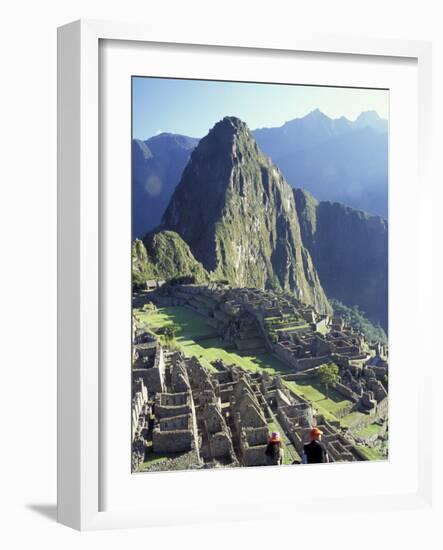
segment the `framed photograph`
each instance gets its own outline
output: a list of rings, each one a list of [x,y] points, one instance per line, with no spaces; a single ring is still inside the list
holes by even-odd
[[[80,21],[59,28],[58,163],[59,199],[58,520],[78,530],[267,518],[326,512],[332,506],[343,513],[357,505],[363,510],[428,506],[431,498],[430,450],[419,426],[426,424],[432,361],[430,350],[411,345],[426,339],[426,324],[419,321],[429,315],[430,292],[422,266],[430,264],[431,220],[423,207],[431,193],[427,158],[430,140],[430,47],[428,43],[302,36],[277,41],[224,35],[210,38],[164,33],[133,24]],[[268,507],[269,486],[280,506]]]

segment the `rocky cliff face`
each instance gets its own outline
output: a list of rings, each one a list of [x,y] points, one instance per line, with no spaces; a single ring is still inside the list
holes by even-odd
[[[294,193],[303,242],[310,252],[323,286],[328,296],[339,300],[349,306],[358,306],[372,322],[379,323],[386,331],[388,326],[388,228],[386,220],[377,216],[371,216],[364,212],[347,207],[339,203],[319,202],[305,190],[297,189]]]
[[[197,261],[217,277],[227,278],[236,286],[273,287],[293,290],[300,299],[315,306],[318,311],[330,311],[330,307],[308,250],[303,246],[293,192],[280,172],[260,150],[246,125],[236,117],[227,117],[218,122],[193,152],[161,222],[160,229],[177,232],[189,246]]]

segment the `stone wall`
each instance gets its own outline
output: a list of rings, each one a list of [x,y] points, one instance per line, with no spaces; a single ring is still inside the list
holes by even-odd
[[[191,430],[171,430],[164,432],[157,428],[155,428],[153,432],[153,449],[154,453],[173,453],[189,451],[193,448],[193,444],[194,438]]]
[[[267,426],[259,428],[243,428],[242,433],[242,437],[244,437],[249,446],[261,445],[262,444],[267,444],[268,436],[268,430]]]
[[[368,379],[367,385],[368,389],[374,393],[374,396],[378,403],[379,402],[380,402],[386,398],[387,398],[387,392],[382,383],[378,380],[374,378],[373,378],[369,380]]]
[[[133,378],[137,379],[139,378],[143,379],[144,384],[149,388],[149,392],[156,393],[163,392],[165,388],[164,381],[164,376],[158,368],[150,367],[152,368],[133,368]]]
[[[182,415],[183,416],[169,417],[159,419],[153,430],[152,438],[153,444],[153,453],[172,453],[188,451],[192,449],[197,448],[195,439],[196,433],[194,416],[192,414]]]
[[[377,408],[376,414],[377,418],[387,418],[389,413],[389,401],[388,396],[378,403]]]
[[[276,343],[274,346],[274,350],[277,356],[297,371],[302,371],[316,367],[321,365],[330,361],[330,355],[323,355],[316,357],[298,358],[293,355],[292,351],[280,343]]]
[[[160,393],[156,395],[154,411],[156,418],[161,419],[167,417],[175,417],[192,413],[192,400],[190,393],[178,393],[174,394]]]
[[[133,381],[141,377],[151,393],[163,392],[165,388],[165,370],[164,353],[161,345],[157,342],[153,343],[145,343],[136,346],[136,353],[137,357],[136,364],[136,368],[133,368]]]
[[[330,442],[327,446],[327,448],[330,459],[335,462],[338,461],[354,461],[355,459],[354,457],[342,443],[338,439]]]
[[[234,384],[230,383],[219,387],[219,389],[218,394],[222,403],[226,403],[230,401],[230,399],[233,389],[233,385]]]
[[[248,447],[247,446],[242,449],[242,462],[244,466],[263,466],[267,465],[267,458],[265,453],[267,445],[263,445]]]
[[[324,356],[315,357],[298,359],[297,364],[297,370],[302,371],[316,367],[326,363],[330,360],[328,355],[324,355]]]
[[[132,410],[132,439],[134,440],[137,434],[138,427],[139,423],[139,418],[142,411],[148,400],[148,391],[143,379],[140,378],[133,380],[133,387]]]
[[[298,364],[297,359],[292,353],[292,352],[279,343],[274,344],[274,351],[276,355],[290,366],[296,370],[298,369]]]
[[[210,444],[211,454],[213,458],[224,458],[222,457],[236,458],[233,450],[232,441],[226,432],[218,432],[210,435]]]
[[[355,403],[359,401],[359,396],[349,388],[343,384],[339,382],[335,384],[334,385],[334,389],[349,400]]]

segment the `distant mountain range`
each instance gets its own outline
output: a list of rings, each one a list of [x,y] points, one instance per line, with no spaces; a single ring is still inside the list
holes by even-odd
[[[336,119],[330,118],[317,109],[304,117],[291,120],[280,127],[256,129],[252,134],[261,149],[281,171],[290,185],[295,188],[302,187],[308,190],[318,199],[339,202],[358,209],[387,218],[388,200],[387,184],[388,180],[388,123],[373,111],[364,112],[353,122],[343,117]],[[176,134],[162,133],[145,141],[133,140],[133,237],[140,237],[158,225],[192,151],[198,143],[198,139]]]
[[[274,163],[279,167],[289,183],[295,188],[302,187],[311,192],[317,199],[343,203],[348,206],[387,218],[388,198],[388,144],[387,121],[382,119],[373,111],[362,113],[354,123],[345,118],[332,119],[317,110],[302,118],[289,121],[281,127],[256,130],[254,136],[262,150],[271,157]]]
[[[141,237],[158,225],[167,206],[174,190],[180,179],[184,167],[188,161],[191,153],[198,143],[199,139],[168,133],[162,133],[145,141],[133,140],[132,147],[132,228],[134,237]]]
[[[226,279],[233,285],[291,290],[300,299],[322,312],[331,312],[328,297],[337,299],[349,306],[357,305],[373,321],[387,328],[387,242],[388,228],[385,219],[336,203],[316,200],[308,191],[292,189],[282,173],[262,151],[245,123],[234,117],[226,117],[213,127],[192,152],[158,226],[133,246],[133,262],[141,279],[149,274],[158,279],[190,274],[201,280]]]
[[[332,119],[317,109],[303,117],[291,120],[278,127],[256,129],[253,134],[257,142],[264,152],[270,156],[275,163],[277,158],[284,158],[298,151],[305,151],[345,135],[361,130],[369,129],[379,135],[386,135],[388,130],[387,121],[383,119],[374,111],[368,111],[360,114],[356,121],[351,121],[344,117]]]

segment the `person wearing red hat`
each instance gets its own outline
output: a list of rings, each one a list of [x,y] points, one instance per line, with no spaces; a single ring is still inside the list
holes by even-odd
[[[267,463],[270,465],[281,465],[283,462],[283,452],[282,440],[279,432],[272,432],[269,438],[267,446],[265,452],[267,459]]]
[[[304,445],[303,451],[304,455],[303,463],[325,463],[329,462],[329,457],[325,446],[321,441],[323,433],[318,427],[313,427],[310,431],[309,435],[310,441],[309,443]]]

